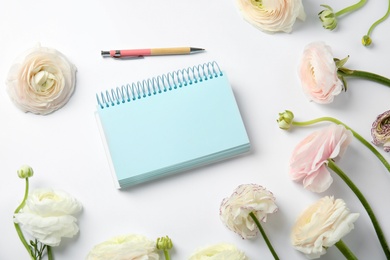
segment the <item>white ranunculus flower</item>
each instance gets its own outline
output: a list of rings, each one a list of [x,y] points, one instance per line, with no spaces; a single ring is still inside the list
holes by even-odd
[[[76,82],[76,67],[61,53],[55,49],[38,46],[30,50],[17,61],[10,69],[6,82],[8,94],[17,107],[26,112],[31,112],[37,114],[48,114],[64,106],[68,101],[74,91]]]
[[[265,32],[270,33],[281,32],[279,31],[287,32],[291,32],[296,19],[305,20],[306,16],[302,2],[302,0],[236,0],[239,9],[244,19],[259,29]]]
[[[199,249],[189,257],[189,260],[246,260],[248,259],[246,255],[235,246],[231,244],[223,243],[219,243],[221,244],[218,244]]]
[[[63,191],[55,191],[51,189],[37,189],[32,192],[29,195],[25,205],[20,212],[14,215],[14,221],[20,225],[22,229],[44,244],[50,246],[59,246],[62,237],[72,237],[78,233],[79,229],[76,223],[77,219],[73,216],[82,210],[82,205],[77,200],[67,193]]]
[[[149,239],[144,236],[135,234],[131,234],[129,235],[117,236],[112,238],[93,247],[87,256],[85,260],[158,260],[159,256],[156,250],[156,242]]]
[[[351,213],[342,199],[335,199],[332,197],[326,196],[307,208],[300,216],[292,229],[291,239],[293,247],[302,252],[310,259],[318,258],[326,253],[327,248],[331,247],[354,228],[354,223],[360,215],[357,213]]]
[[[254,221],[249,215],[252,211],[259,221],[266,222],[267,214],[276,212],[278,208],[275,203],[275,198],[272,193],[260,185],[252,184],[245,184],[237,187],[231,196],[223,200],[220,207],[220,217],[223,223],[231,230],[235,232],[245,239],[255,237],[259,231]]]

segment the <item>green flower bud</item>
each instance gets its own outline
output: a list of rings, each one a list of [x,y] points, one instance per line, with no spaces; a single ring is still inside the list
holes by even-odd
[[[162,250],[170,250],[173,246],[173,244],[171,240],[167,235],[166,237],[162,237],[157,239],[157,241],[156,245],[157,249]]]
[[[33,176],[33,172],[34,173],[32,168],[31,167],[27,165],[23,165],[17,172],[18,176],[23,179],[28,178]]]
[[[337,26],[337,18],[331,7],[326,5],[321,5],[326,8],[326,9],[322,11],[318,14],[319,18],[321,21],[324,28],[327,29],[332,30],[336,28]]]
[[[288,130],[291,126],[294,118],[294,114],[290,111],[288,110],[283,111],[285,112],[279,113],[279,118],[277,120],[279,127],[280,128],[284,130]]]
[[[364,46],[368,46],[371,45],[372,41],[370,37],[368,35],[364,35],[362,39],[362,43]]]

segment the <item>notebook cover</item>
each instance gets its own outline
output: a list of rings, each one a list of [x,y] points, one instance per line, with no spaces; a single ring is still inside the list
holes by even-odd
[[[225,73],[215,77],[164,92],[112,106],[97,109],[97,113],[102,129],[102,136],[108,150],[107,154],[120,187],[122,188],[170,174],[182,171],[235,156],[249,150],[251,146],[238,108],[231,88]]]

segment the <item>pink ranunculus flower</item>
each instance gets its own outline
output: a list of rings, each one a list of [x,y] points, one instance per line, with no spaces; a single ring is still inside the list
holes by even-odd
[[[335,96],[339,95],[344,88],[343,82],[338,76],[337,71],[338,69],[334,60],[331,48],[323,42],[314,42],[307,45],[305,48],[299,64],[298,72],[303,90],[310,100],[320,104],[327,104],[333,102]]]
[[[236,0],[237,5],[244,19],[259,29],[264,32],[270,33],[281,32],[291,32],[294,24],[297,19],[305,20],[306,16],[302,2],[302,0],[281,0],[265,1],[243,0]]]
[[[73,94],[76,82],[76,67],[69,61],[65,55],[55,49],[40,46],[30,49],[16,61],[9,71],[6,83],[7,87],[7,91],[11,99],[18,108],[25,112],[30,112],[43,115],[51,113],[65,105]]]
[[[342,156],[345,152],[348,146],[352,142],[353,135],[351,131],[346,129],[343,125],[332,124],[320,130],[314,132],[308,136],[297,145],[294,150],[290,160],[289,173],[290,177],[295,181],[303,181],[304,188],[319,193],[327,190],[333,181],[329,171],[326,166],[329,159],[334,159]]]

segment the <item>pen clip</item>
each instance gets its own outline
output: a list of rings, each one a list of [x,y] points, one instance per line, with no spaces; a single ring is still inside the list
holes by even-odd
[[[141,59],[145,57],[143,56],[113,56],[112,58],[117,59],[124,60],[131,59],[129,60],[137,59]]]

